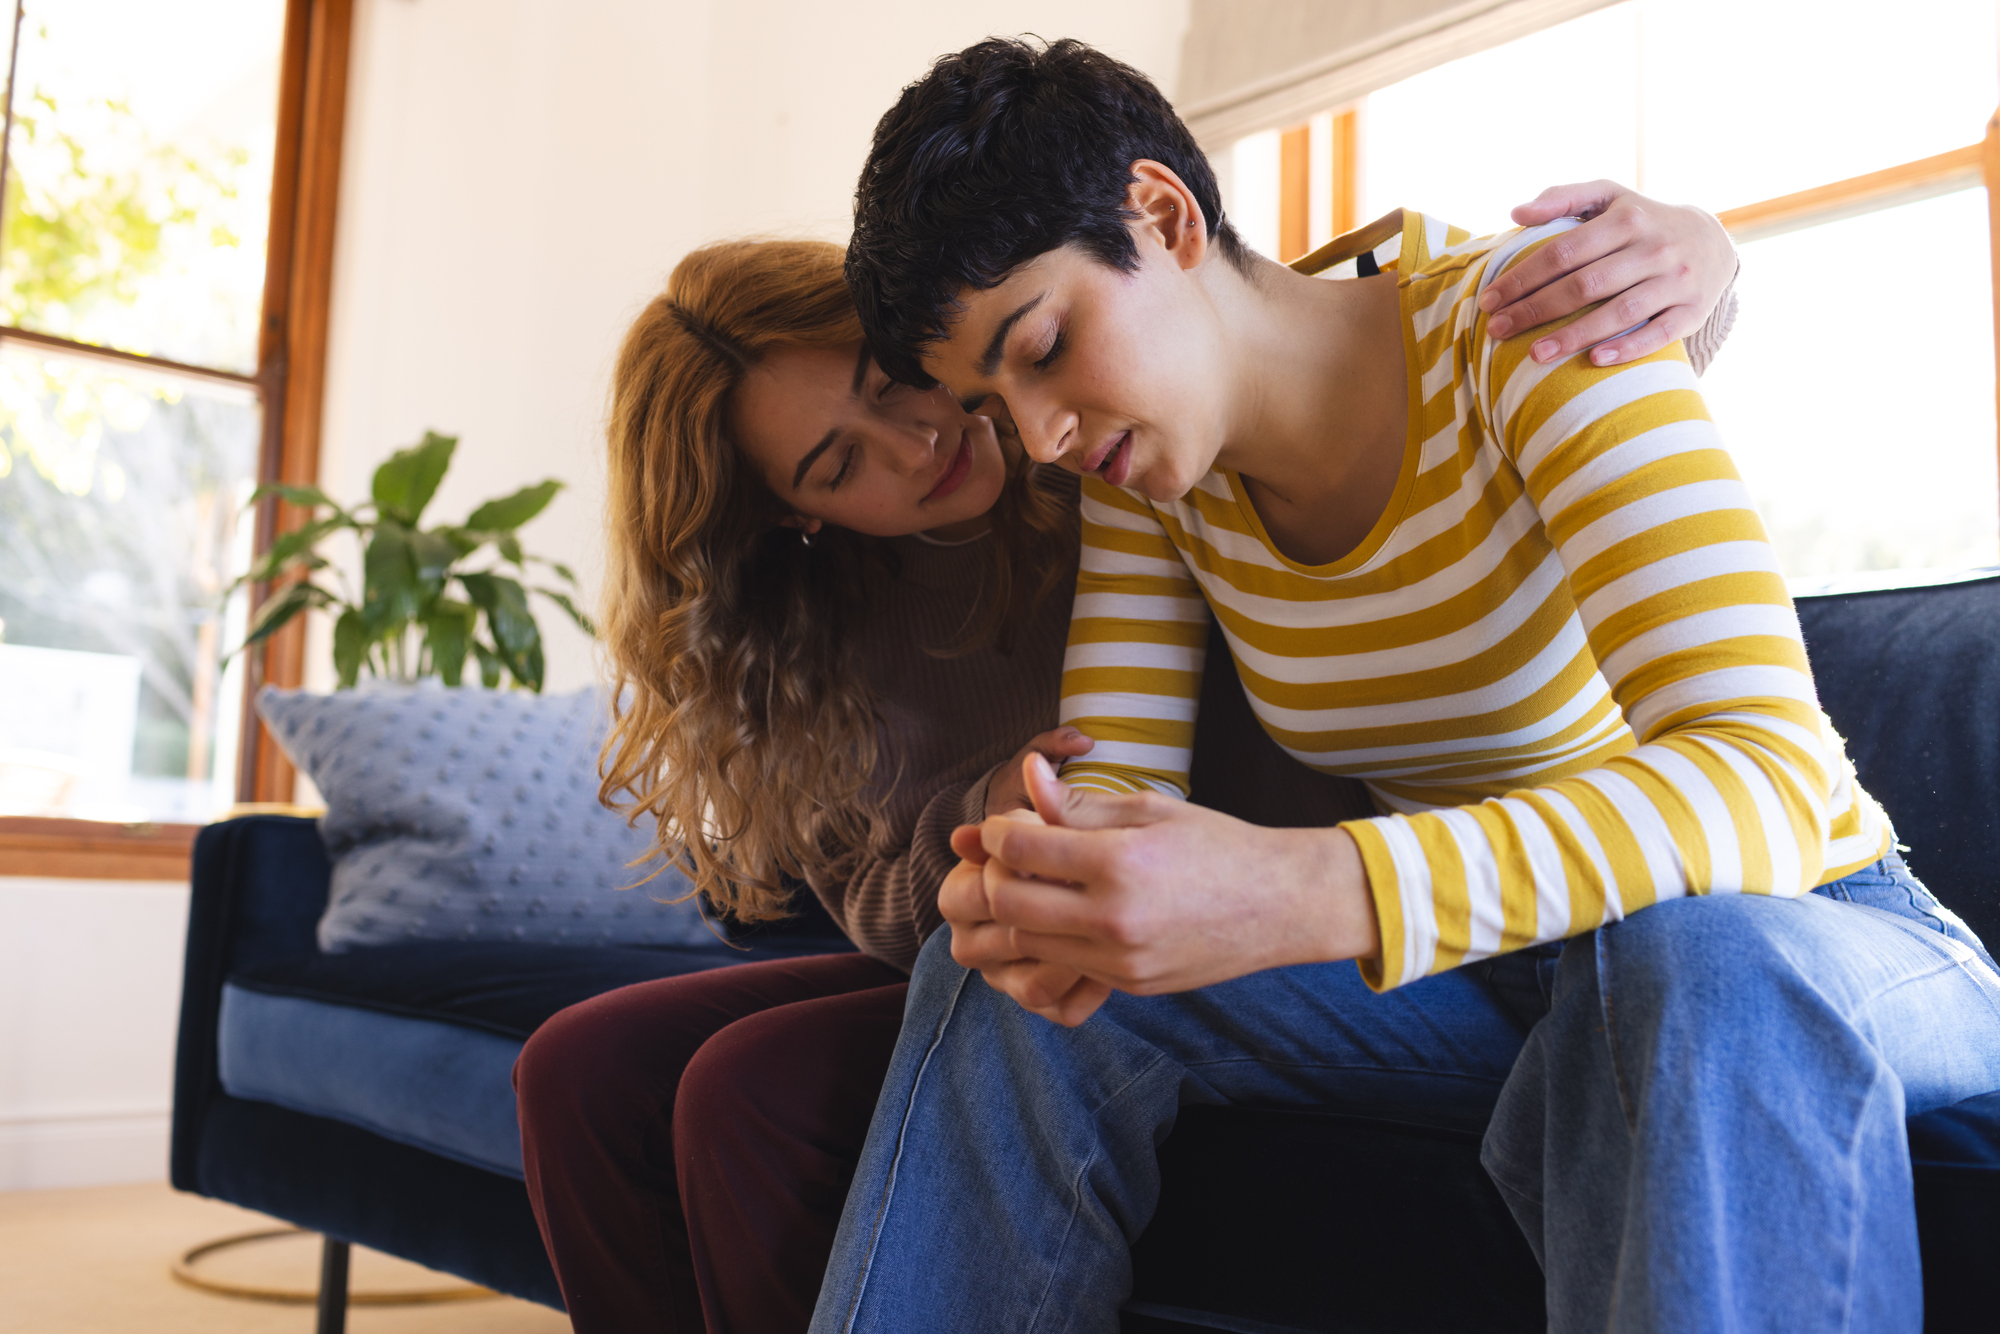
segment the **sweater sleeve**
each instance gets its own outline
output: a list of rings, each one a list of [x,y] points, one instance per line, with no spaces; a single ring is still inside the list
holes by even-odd
[[[1074,786],[1110,792],[1157,792],[1185,800],[1207,641],[1208,605],[1157,515],[1144,501],[1091,477],[1084,480],[1081,505],[1083,546],[1062,677],[1060,722],[1076,727],[1096,742],[1090,755],[1066,762],[1061,777]]]
[[[1740,276],[1741,260],[1737,260],[1737,271],[1702,326],[1684,340],[1687,355],[1696,376],[1704,375],[1732,331],[1738,312],[1736,278]]]
[[[924,942],[943,924],[937,898],[944,879],[959,859],[950,846],[951,833],[960,825],[978,823],[983,817],[990,772],[973,781],[949,784],[939,789],[922,807],[908,845],[887,856],[864,853],[836,867],[809,870],[808,884],[862,952],[909,972]]]
[[[1363,968],[1373,986],[1389,987],[1463,962],[1474,939],[1497,940],[1502,951],[1585,932],[1663,899],[1706,893],[1804,894],[1819,882],[1826,863],[1836,750],[1820,714],[1798,622],[1761,522],[1705,409],[1687,358],[1678,343],[1624,367],[1595,368],[1582,356],[1539,367],[1513,344],[1488,339],[1480,316],[1460,338],[1481,425],[1512,463],[1558,555],[1594,660],[1639,745],[1595,768],[1472,806],[1345,823],[1362,849],[1382,930],[1383,956]],[[1533,233],[1489,258],[1483,282],[1533,248]]]

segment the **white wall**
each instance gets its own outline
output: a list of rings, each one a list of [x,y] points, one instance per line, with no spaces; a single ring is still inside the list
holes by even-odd
[[[752,232],[845,239],[853,184],[875,120],[934,57],[994,32],[1082,37],[1133,63],[1173,92],[1190,0],[877,0],[833,5],[817,0],[360,0],[357,21],[338,235],[322,480],[337,497],[362,495],[375,463],[431,426],[462,435],[460,458],[435,503],[440,517],[459,517],[482,499],[552,475],[570,487],[524,534],[529,549],[571,562],[595,590],[602,484],[599,433],[610,365],[620,333],[685,251],[709,241]],[[545,613],[552,689],[581,686],[593,673],[588,641]],[[311,658],[314,686],[331,685],[322,625]]]
[[[166,1176],[173,1059],[189,893],[186,883],[72,880],[0,877],[0,1190],[87,1185],[162,1179]]]

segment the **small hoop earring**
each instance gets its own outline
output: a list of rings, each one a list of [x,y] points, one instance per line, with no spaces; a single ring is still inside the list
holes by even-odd
[[[802,546],[809,550],[814,546],[812,534],[802,529],[799,535]]]

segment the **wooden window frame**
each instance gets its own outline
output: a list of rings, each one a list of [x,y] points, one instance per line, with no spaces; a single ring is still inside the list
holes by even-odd
[[[1741,243],[1862,215],[1982,185],[1987,190],[1995,359],[1996,459],[2000,459],[2000,110],[1995,111],[1980,142],[1928,157],[1721,212],[1717,216],[1734,241]],[[1280,260],[1289,263],[1306,256],[1310,207],[1308,123],[1282,130],[1279,186]],[[1320,250],[1347,256],[1358,197],[1358,113],[1351,108],[1334,115],[1332,181],[1335,240]]]
[[[1286,128],[1280,135],[1279,208],[1279,262],[1290,264],[1311,250],[1313,139],[1311,121]],[[1331,236],[1343,237],[1358,226],[1359,174],[1359,112],[1351,107],[1332,113],[1325,151]]]
[[[148,368],[182,377],[256,390],[264,413],[257,480],[303,483],[317,481],[335,226],[353,20],[353,0],[287,0],[281,49],[278,112],[257,373],[249,376],[101,348],[50,335],[0,327],[0,339],[125,369]],[[132,824],[56,818],[0,817],[0,876],[186,880],[197,824]],[[296,774],[255,713],[254,694],[261,685],[297,686],[304,675],[305,619],[300,617],[247,657],[237,788],[240,802],[281,803],[290,801]],[[275,537],[305,521],[300,510],[271,498],[256,512],[254,551],[266,551]],[[253,588],[253,603],[270,590]],[[7,124],[11,128],[11,70]]]

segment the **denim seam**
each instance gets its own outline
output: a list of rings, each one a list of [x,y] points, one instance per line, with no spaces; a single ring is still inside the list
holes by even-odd
[[[1058,1257],[1062,1255],[1082,1209],[1083,1184],[1091,1166],[1102,1153],[1102,1133],[1093,1136],[1092,1150],[1085,1156],[1072,1183],[1072,1211],[1062,1239],[1054,1252]],[[1111,1093],[1091,1113],[1093,1120],[1097,1120],[1147,1075],[1166,1061],[1167,1057],[1156,1049],[1154,1057]],[[1058,1262],[1051,1265],[1049,1276],[1028,1327],[1029,1332],[1037,1328],[1062,1265]]]
[[[935,1054],[972,974],[968,971],[961,976],[953,990],[951,1003],[945,1007],[912,1084],[904,1114],[898,1128],[897,1141],[860,1268],[847,1315],[842,1325],[843,1331],[852,1331],[872,1268],[873,1259],[893,1196],[909,1125],[928,1065]]]
[[[1860,1167],[1859,1136],[1867,1118],[1867,1107],[1882,1083],[1880,1061],[1868,1092],[1858,1103],[1859,1110],[1850,1134],[1845,1156],[1848,1169],[1850,1202],[1853,1210],[1845,1276],[1842,1286],[1842,1316],[1840,1328],[1844,1331],[1853,1327],[1854,1276],[1860,1271],[1859,1252],[1861,1248],[1865,1210],[1861,1206],[1863,1196]]]
[[[1628,1134],[1636,1134],[1636,1101],[1629,1086],[1619,1041],[1611,976],[1611,943],[1613,923],[1607,923],[1597,931],[1597,980],[1613,1074]]]

